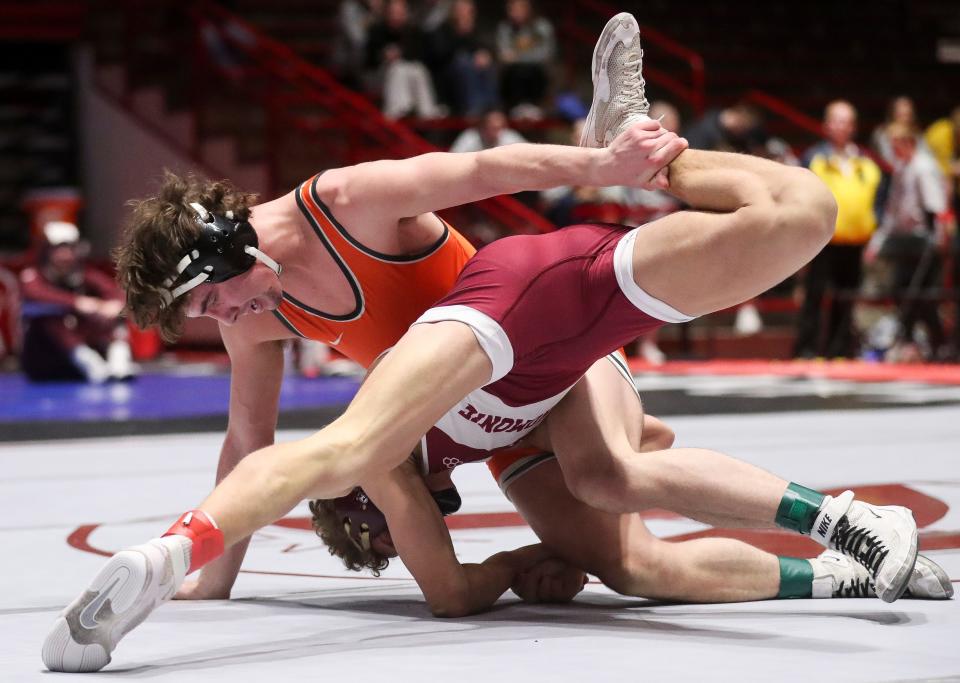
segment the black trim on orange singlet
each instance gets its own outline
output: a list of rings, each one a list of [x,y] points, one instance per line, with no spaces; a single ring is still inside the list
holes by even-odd
[[[343,238],[359,251],[373,258],[383,261],[394,263],[405,263],[417,261],[429,256],[441,248],[449,236],[449,228],[447,223],[438,217],[443,225],[443,232],[437,241],[424,250],[415,254],[405,255],[390,255],[381,253],[369,248],[358,241],[342,226],[318,195],[315,185],[319,175],[311,181],[310,189],[311,197],[323,212]]]
[[[279,310],[280,309],[275,309],[273,312],[275,316],[288,330],[292,332],[299,337],[303,339],[308,339],[308,337],[298,330],[293,324],[289,322],[286,318]]]
[[[332,321],[345,322],[357,319],[364,311],[364,301],[361,289],[352,272],[343,261],[318,224],[315,218],[303,203],[298,187],[295,197],[298,206],[312,228],[347,280],[355,297],[355,307],[350,313],[343,315],[336,315],[323,312],[304,303],[284,291],[283,298],[298,307],[311,314]],[[274,314],[287,328],[301,336],[304,336],[275,309]]]

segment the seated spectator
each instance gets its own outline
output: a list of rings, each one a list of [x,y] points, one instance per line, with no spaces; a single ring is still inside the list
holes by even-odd
[[[709,110],[696,122],[686,129],[683,136],[688,140],[690,148],[712,151],[745,152],[754,152],[763,147],[765,139],[759,114],[755,108],[745,102],[730,107]]]
[[[476,7],[473,0],[454,0],[449,18],[428,36],[428,62],[441,99],[454,113],[471,117],[479,116],[485,111],[496,107],[498,98],[497,73],[491,49],[482,39],[476,25]]]
[[[123,303],[120,290],[111,278],[86,265],[82,253],[77,227],[71,223],[50,222],[44,228],[45,243],[40,252],[36,266],[25,269],[21,274],[21,287],[24,301],[23,314],[27,323],[21,358],[22,369],[29,378],[37,381],[79,379],[99,384],[109,379],[129,379],[135,374],[125,323],[120,317]]]
[[[338,16],[338,40],[334,53],[334,59],[340,78],[351,85],[358,85],[366,60],[366,53],[369,31],[371,26],[382,19],[384,12],[384,0],[341,0]]]
[[[496,34],[497,56],[501,66],[502,95],[505,106],[513,118],[540,118],[542,114],[540,107],[546,94],[548,83],[548,66],[555,56],[556,48],[553,25],[545,18],[536,16],[530,0],[506,0],[507,17],[498,25]]]
[[[510,144],[526,142],[525,138],[518,132],[509,128],[505,114],[499,110],[495,109],[486,112],[477,126],[463,131],[454,141],[449,151],[459,153],[480,151]]]
[[[938,229],[941,225],[938,219],[947,210],[947,199],[944,179],[933,156],[919,145],[918,135],[914,128],[902,123],[892,123],[884,129],[895,161],[888,197],[880,227],[871,243],[871,251],[876,251],[893,264],[893,280],[894,294],[900,308],[900,338],[908,344],[916,343],[916,322],[925,324],[929,347],[922,352],[929,360],[945,354],[945,336],[938,309],[941,262],[938,248],[942,242]]]
[[[441,113],[437,106],[433,85],[428,71],[422,62],[425,34],[412,23],[406,0],[387,0],[384,18],[372,25],[367,38],[367,67],[379,70],[383,85],[383,112],[386,117],[396,119],[414,113],[421,118],[437,118]]]
[[[919,134],[920,128],[917,120],[915,106],[913,100],[907,96],[898,96],[889,103],[885,121],[873,131],[871,138],[871,146],[884,161],[892,166],[898,162],[893,149],[892,142],[887,131],[890,126],[894,124],[906,128],[915,134]],[[918,141],[921,147],[926,149],[926,145],[922,141]]]
[[[798,320],[798,330],[794,348],[794,357],[811,358],[826,354],[830,357],[850,357],[854,355],[853,315],[854,299],[861,285],[863,252],[876,227],[875,202],[882,175],[880,168],[854,142],[857,120],[857,111],[848,101],[838,100],[830,103],[825,109],[823,128],[826,139],[809,150],[804,157],[805,163],[831,190],[838,204],[837,222],[834,236],[830,242],[808,265],[804,281],[804,298]],[[821,305],[823,297],[830,286],[835,290],[829,311],[825,346],[821,339]]]

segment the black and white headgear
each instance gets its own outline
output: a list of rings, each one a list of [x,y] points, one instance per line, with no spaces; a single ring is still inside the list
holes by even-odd
[[[259,260],[279,275],[282,269],[279,264],[257,248],[259,243],[256,232],[248,221],[235,219],[232,211],[227,211],[224,215],[214,214],[195,201],[189,205],[197,213],[196,220],[202,231],[195,242],[177,264],[177,273],[164,281],[161,293],[164,306],[168,306],[177,298],[203,283],[220,283],[248,271]]]

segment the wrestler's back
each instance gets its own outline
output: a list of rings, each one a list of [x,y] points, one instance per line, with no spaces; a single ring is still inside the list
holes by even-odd
[[[365,366],[395,343],[417,317],[451,288],[461,270],[474,251],[472,246],[450,226],[432,213],[396,220],[385,226],[358,219],[357,207],[341,206],[339,216],[332,207],[338,207],[336,190],[323,175],[309,179],[290,194],[255,208],[252,221],[256,228],[258,217],[264,217],[261,244],[268,253],[276,253],[284,269],[281,277],[284,293],[280,306],[269,316],[256,316],[249,335],[260,340],[299,337],[326,342],[351,359]]]

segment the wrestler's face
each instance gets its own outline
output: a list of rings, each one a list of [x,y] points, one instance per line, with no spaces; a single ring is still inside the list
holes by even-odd
[[[258,262],[247,272],[220,283],[199,285],[188,294],[189,298],[186,308],[186,316],[191,317],[210,317],[226,325],[232,325],[243,316],[275,310],[279,305],[282,298],[282,290],[279,279],[275,272],[265,265]]]

